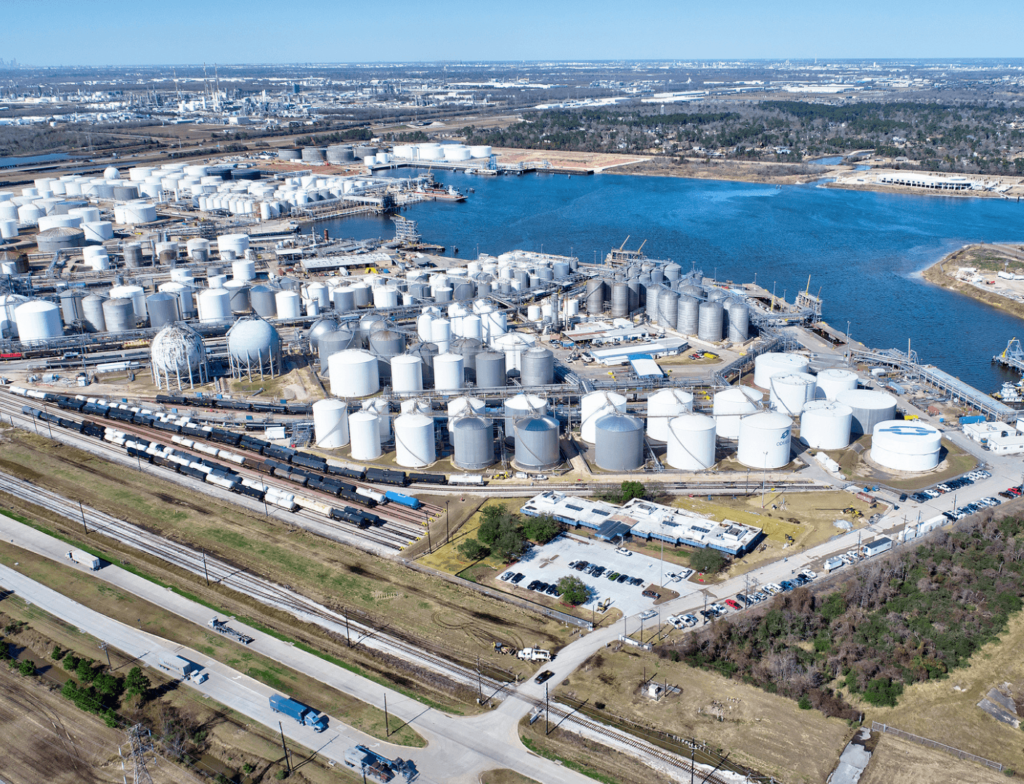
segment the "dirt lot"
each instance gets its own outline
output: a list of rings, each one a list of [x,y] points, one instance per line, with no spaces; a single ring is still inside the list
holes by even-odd
[[[581,172],[596,172],[641,162],[648,159],[639,156],[597,153],[547,150],[536,150],[505,148],[493,148],[492,152],[497,155],[499,165],[513,165],[524,162],[548,161],[552,167],[563,169],[577,169]]]
[[[689,178],[780,184],[803,184],[852,170],[852,166],[825,167],[796,163],[771,163],[751,161],[719,160],[696,158],[681,159],[659,155],[646,161],[613,169],[610,173],[656,176],[669,176]]]
[[[515,771],[507,769],[498,769],[482,773],[480,777],[480,784],[540,784],[534,780],[524,776]]]
[[[973,763],[962,761],[948,754],[917,745],[888,735],[883,735],[878,744],[859,784],[948,784],[995,784],[1006,781],[1006,775]]]
[[[879,482],[901,490],[912,491],[928,487],[972,470],[977,466],[978,462],[974,457],[946,439],[941,440],[943,452],[940,456],[940,463],[936,469],[922,474],[910,474],[892,471],[871,462],[869,456],[870,452],[871,436],[862,436],[855,442],[865,450],[859,455],[852,449],[827,453],[839,463],[844,476],[853,482],[871,485]]]
[[[1019,245],[1001,244],[982,244],[966,246],[948,255],[922,273],[923,278],[932,283],[983,302],[1020,318],[1024,318],[1024,303],[998,293],[994,289],[998,288],[1019,296],[1024,292],[1021,281],[1008,281],[998,278],[996,273],[1004,269],[1017,274],[1024,274],[1024,251]],[[989,280],[996,281],[992,287],[980,287],[958,279],[954,277],[959,267],[976,267]]]

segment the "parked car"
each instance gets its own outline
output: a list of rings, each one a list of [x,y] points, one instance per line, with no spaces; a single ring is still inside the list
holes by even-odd
[[[589,568],[590,564],[586,561],[578,561],[574,568],[578,571],[583,571]]]
[[[515,575],[514,571],[509,571],[502,575],[500,579],[507,582],[512,579]]]
[[[649,589],[642,591],[642,596],[646,598],[651,598],[656,600],[661,598],[661,595],[655,591]]]
[[[632,552],[628,548],[622,547],[618,547],[615,552],[621,555],[627,556],[631,556]]]
[[[800,574],[806,577],[810,580],[816,579],[817,574],[810,570],[803,570]]]
[[[643,612],[640,616],[641,620],[648,620],[658,615],[657,611],[649,609]]]
[[[681,619],[688,627],[692,627],[698,623],[698,618],[692,614],[688,614],[681,617]]]
[[[633,586],[642,586],[644,582],[642,578],[634,577],[629,579],[629,584]]]
[[[742,609],[741,605],[736,601],[732,599],[726,599],[725,604],[729,607],[735,610],[739,610]]]
[[[548,586],[545,592],[547,595],[554,596],[558,596],[559,594],[558,590],[557,583],[553,583]]]
[[[549,670],[546,670],[541,673],[535,678],[535,683],[542,684],[546,682],[551,679],[554,675],[553,671]]]
[[[612,572],[608,575],[607,579],[610,581],[616,581],[620,575],[620,573],[616,572]]]
[[[667,620],[673,627],[679,630],[686,628],[686,625],[682,619],[678,616],[669,616]]]
[[[512,584],[518,585],[525,577],[525,575],[521,573],[516,573],[512,580]]]
[[[533,580],[532,582],[528,584],[527,589],[533,591],[531,590],[536,590],[539,585],[540,585],[540,581],[538,580]]]
[[[617,583],[621,584],[631,580],[633,578],[631,578],[627,575],[623,574],[618,577],[616,581]]]

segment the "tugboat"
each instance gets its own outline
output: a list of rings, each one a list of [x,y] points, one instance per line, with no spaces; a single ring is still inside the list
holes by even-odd
[[[1024,393],[1019,386],[1009,382],[1005,382],[1002,386],[1001,390],[992,396],[1007,404],[1024,404]]]

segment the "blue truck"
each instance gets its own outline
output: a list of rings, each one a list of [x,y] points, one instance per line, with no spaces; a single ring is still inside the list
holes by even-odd
[[[328,720],[326,716],[311,708],[290,698],[274,694],[269,699],[270,708],[276,713],[282,713],[296,720],[299,724],[311,727],[318,733],[327,729]]]

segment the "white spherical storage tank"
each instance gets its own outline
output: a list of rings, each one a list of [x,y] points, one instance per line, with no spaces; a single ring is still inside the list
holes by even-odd
[[[647,399],[647,436],[653,440],[662,441],[669,441],[669,436],[668,426],[671,419],[682,415],[691,412],[693,408],[693,395],[683,390],[671,388],[659,390]]]
[[[312,406],[316,444],[318,448],[334,449],[347,445],[349,441],[349,435],[347,405],[344,401],[333,399],[324,399],[316,402]]]
[[[806,403],[800,419],[800,439],[810,447],[818,449],[842,449],[849,446],[852,420],[852,409],[843,403],[826,400],[818,400]]]
[[[464,359],[461,355],[448,353],[437,356],[433,359],[434,379],[434,389],[439,390],[458,390],[464,387]]]
[[[805,404],[814,400],[816,387],[815,376],[805,373],[791,373],[774,375],[769,379],[771,409],[790,416],[798,416],[803,409]]]
[[[816,399],[836,400],[841,392],[857,389],[858,379],[857,374],[851,370],[836,368],[830,368],[818,373],[816,379]]]
[[[626,398],[618,393],[601,391],[591,393],[582,397],[581,408],[581,439],[588,443],[595,443],[597,422],[604,416],[617,413],[626,413]]]
[[[351,448],[350,456],[354,460],[375,460],[381,456],[381,449],[379,425],[377,416],[373,413],[368,411],[358,411],[351,414],[348,419]]]
[[[848,405],[852,410],[852,419],[851,432],[855,435],[861,435],[871,433],[876,424],[895,419],[897,402],[896,398],[889,394],[878,390],[849,390],[839,394],[837,401]]]
[[[14,316],[20,341],[25,342],[54,339],[63,335],[62,324],[59,307],[52,303],[40,300],[31,300],[15,308]]]
[[[941,432],[933,426],[920,422],[884,421],[876,424],[872,431],[871,457],[873,461],[884,467],[903,472],[919,473],[935,469],[940,462],[941,450]]]
[[[393,391],[405,393],[423,391],[423,362],[420,356],[400,355],[391,359],[392,386]]]
[[[745,417],[740,422],[738,457],[740,463],[752,469],[776,469],[787,465],[790,461],[792,422],[789,417],[776,413],[762,412]]]
[[[377,357],[367,351],[359,350],[346,350],[330,355],[328,362],[328,369],[332,395],[339,397],[363,397],[379,392],[379,374]]]
[[[795,373],[807,373],[809,366],[809,360],[805,357],[796,354],[774,353],[767,353],[755,357],[755,365],[754,384],[763,389],[769,389],[769,379],[775,375]]]
[[[420,414],[410,413],[399,416],[394,423],[396,450],[396,461],[398,465],[411,468],[422,468],[435,462],[434,419]]]
[[[716,421],[711,417],[700,414],[685,414],[671,419],[666,427],[667,437],[667,461],[671,467],[681,470],[697,471],[709,469],[715,462],[716,434]]]
[[[726,389],[715,393],[713,401],[713,412],[716,422],[716,431],[718,436],[730,440],[735,440],[739,438],[741,418],[757,413],[763,400],[763,393],[750,387],[742,386]]]

